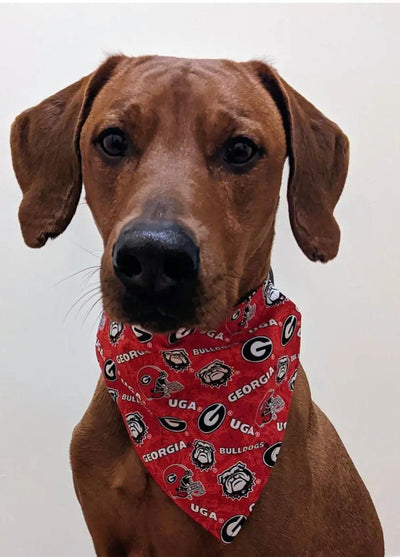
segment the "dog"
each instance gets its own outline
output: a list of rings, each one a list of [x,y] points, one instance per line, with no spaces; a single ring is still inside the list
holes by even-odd
[[[18,216],[26,245],[38,248],[64,231],[73,217],[84,183],[87,202],[104,243],[100,275],[104,309],[111,318],[110,340],[116,342],[121,330],[117,323],[130,323],[137,337],[167,332],[179,339],[195,328],[214,331],[236,304],[264,280],[270,270],[275,218],[284,163],[289,158],[288,198],[290,225],[299,247],[310,260],[326,262],[336,256],[341,234],[333,212],[346,180],[349,151],[348,140],[341,130],[288,84],[273,67],[261,61],[197,60],[152,56],[132,58],[120,55],[109,57],[97,70],[18,116],[12,126],[11,145],[14,170],[23,194]],[[136,453],[112,397],[101,378],[88,409],[74,431],[70,449],[74,485],[97,555],[101,557],[238,557],[380,557],[384,556],[382,529],[370,496],[333,426],[312,400],[304,370],[299,367],[281,455],[271,476],[247,523],[232,544],[223,544],[183,512],[155,482]],[[227,494],[254,484],[254,478],[243,462],[217,477]],[[170,477],[182,476],[181,486],[191,486],[194,495],[202,494],[202,482],[192,483],[191,471],[182,467]],[[129,416],[129,427],[136,440],[142,440],[146,427],[139,412]],[[213,455],[201,441],[192,455],[204,467],[211,466]],[[226,370],[220,362],[218,370],[205,370],[200,378],[209,382],[216,373],[221,381]],[[270,284],[264,294],[266,304],[274,304],[281,294]],[[167,355],[166,364],[186,367],[184,354]],[[265,405],[268,421],[279,406],[272,394]],[[137,242],[142,259],[130,257],[129,244]],[[171,245],[177,246],[169,261],[160,263]],[[280,374],[284,378],[286,361],[281,361]]]

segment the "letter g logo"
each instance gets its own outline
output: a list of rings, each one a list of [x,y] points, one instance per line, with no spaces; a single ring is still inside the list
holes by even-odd
[[[227,543],[231,543],[240,531],[243,525],[246,521],[246,515],[235,515],[228,519],[223,525],[221,529],[221,538],[222,542]]]
[[[213,432],[220,427],[224,420],[226,415],[226,410],[225,406],[221,403],[214,403],[209,406],[203,410],[198,419],[198,427],[201,432],[208,434]]]
[[[297,319],[295,315],[289,315],[286,319],[283,326],[282,330],[282,334],[281,341],[282,346],[286,346],[293,336],[295,329],[297,321]]]
[[[266,360],[271,354],[273,349],[273,344],[270,338],[262,336],[258,336],[252,338],[245,342],[242,348],[242,357],[247,361],[254,363],[262,362]]]

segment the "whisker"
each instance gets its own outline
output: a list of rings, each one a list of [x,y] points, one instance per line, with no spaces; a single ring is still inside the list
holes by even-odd
[[[104,312],[104,308],[102,307],[100,311],[97,315],[94,322],[91,325],[92,327],[97,323],[100,318],[101,314]]]
[[[75,314],[74,318],[76,319],[84,307],[86,305],[96,296],[98,295],[99,291],[100,290],[98,290],[94,292],[85,300],[83,302],[79,307]]]
[[[86,296],[95,291],[98,291],[100,287],[98,286],[95,287],[86,292],[76,300],[72,306],[70,307],[65,316],[63,322],[65,322],[71,312],[78,303]]]
[[[111,304],[113,302],[109,301],[107,305],[106,303],[106,306],[103,306],[100,311],[97,315],[96,319],[95,320],[92,324],[91,327],[95,326],[99,321],[101,314],[106,311]]]
[[[82,283],[82,287],[86,287],[91,278],[100,270],[100,267],[96,267],[95,270],[90,273],[87,277],[83,279]]]
[[[91,312],[97,304],[101,301],[102,297],[101,295],[92,305],[86,314],[82,323],[82,327],[84,325]]]
[[[99,259],[102,257],[94,253],[73,241],[72,242],[73,244],[80,249],[93,256]]]
[[[68,279],[73,277],[86,271],[90,271],[91,269],[95,269],[96,271],[100,269],[100,266],[90,266],[71,274],[57,282],[53,285],[55,287],[62,283]],[[92,275],[91,273],[91,276],[93,276],[95,270]]]

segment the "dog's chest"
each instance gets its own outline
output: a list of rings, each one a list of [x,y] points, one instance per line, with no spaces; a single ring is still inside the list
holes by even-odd
[[[279,554],[278,549],[282,550],[282,537],[277,533],[281,531],[283,516],[287,515],[292,504],[293,492],[309,493],[309,489],[301,480],[302,474],[287,474],[286,458],[282,459],[266,490],[261,496],[250,520],[233,544],[224,545],[198,524],[169,499],[147,472],[130,441],[117,408],[101,381],[89,409],[75,430],[71,446],[71,459],[77,493],[98,554],[106,557],[114,555],[121,557],[169,557],[173,555],[177,557],[226,557],[254,557],[259,554],[257,548],[267,540],[272,552],[262,557]],[[292,520],[288,525],[284,519],[286,535],[285,542],[290,546],[295,533],[287,531],[292,529]],[[199,506],[198,512],[207,513],[209,509]],[[282,493],[281,485],[286,485],[289,491]],[[292,555],[288,547],[285,554]],[[117,553],[110,548],[118,547]]]
[[[234,551],[226,552],[226,548],[173,503],[154,481],[146,470],[124,432],[127,441],[125,449],[120,445],[118,436],[102,438],[102,454],[92,455],[88,450],[88,437],[94,433],[85,427],[84,432],[75,432],[71,453],[80,453],[80,464],[73,455],[72,460],[76,490],[92,536],[96,543],[96,550],[99,555],[109,556],[117,554],[121,557],[169,557],[173,555],[177,557],[203,557],[225,555],[235,557],[239,554]],[[199,512],[207,512],[207,509],[199,508]],[[90,465],[90,474],[86,473]],[[82,450],[85,444],[86,450]]]

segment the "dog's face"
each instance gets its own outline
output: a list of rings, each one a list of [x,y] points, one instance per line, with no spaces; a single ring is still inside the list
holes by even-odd
[[[271,97],[263,94],[262,87],[243,65],[220,61],[195,61],[152,58],[139,63],[129,63],[121,73],[109,81],[94,101],[89,115],[81,131],[80,148],[87,201],[104,241],[101,277],[104,304],[115,319],[139,324],[150,329],[175,329],[182,326],[216,327],[237,300],[264,279],[268,269],[274,219],[286,150],[285,134],[280,113]],[[122,230],[134,223],[178,223],[192,239],[198,250],[199,264],[195,278],[163,290],[159,296],[155,287],[150,295],[126,286],[115,273],[113,251]],[[111,156],[104,150],[113,142],[122,144],[121,155]],[[244,267],[252,269],[251,282],[241,273]],[[260,94],[253,94],[258,86]]]
[[[339,129],[281,80],[274,70],[259,62],[239,63],[223,60],[194,60],[158,57],[127,58],[111,57],[93,74],[19,116],[13,126],[12,141],[14,167],[25,196],[20,209],[20,219],[25,239],[29,245],[40,246],[67,226],[75,210],[82,177],[88,203],[105,245],[100,271],[104,307],[112,320],[139,325],[151,331],[171,331],[183,327],[216,328],[233,305],[264,279],[269,269],[275,217],[284,162],[288,153],[291,164],[289,199],[292,228],[301,247],[310,258],[328,260],[336,254],[339,238],[332,212],[343,186],[347,168],[347,141]]]

